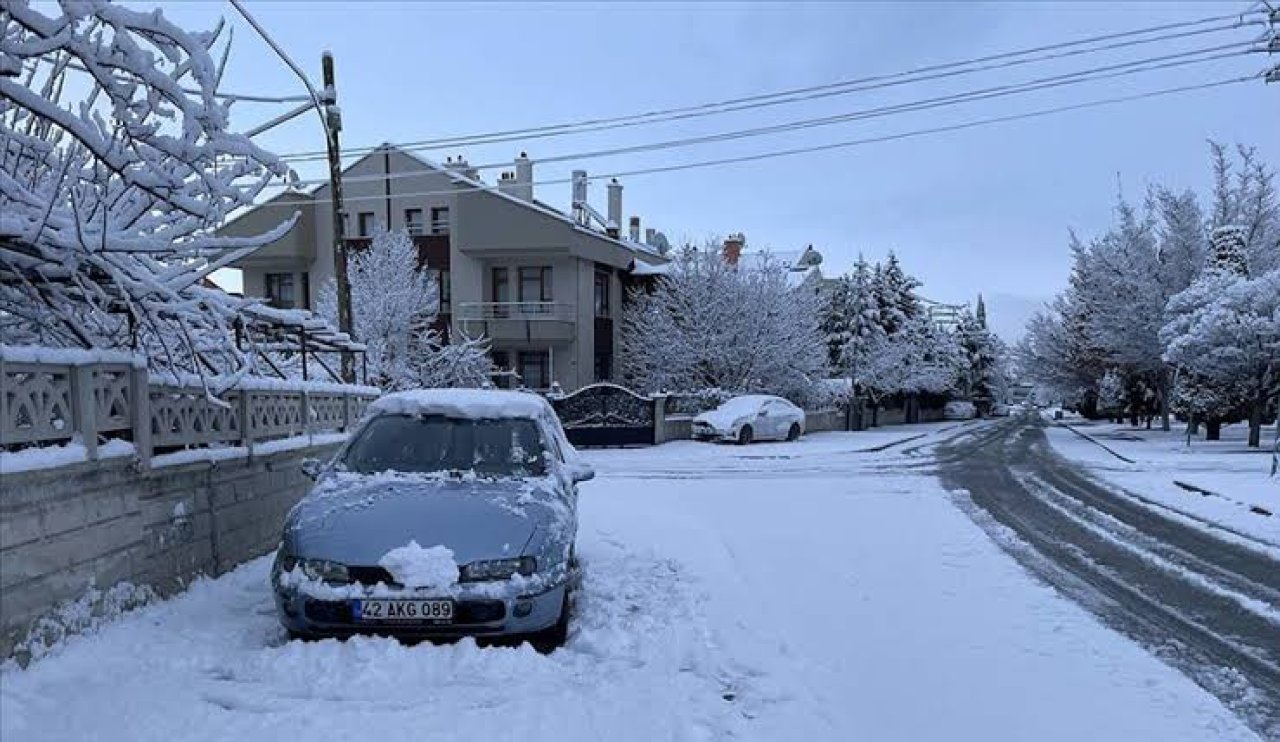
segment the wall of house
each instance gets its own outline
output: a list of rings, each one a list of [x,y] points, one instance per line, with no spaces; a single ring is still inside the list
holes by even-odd
[[[4,497],[0,499],[0,587],[5,597],[0,603],[0,657],[7,657],[40,617],[49,615],[60,603],[81,599],[92,586],[104,591],[122,581],[151,588],[163,596],[180,588],[198,575],[219,575],[276,547],[285,514],[309,488],[311,482],[299,470],[303,457],[329,457],[337,444],[289,450],[261,456],[160,466],[138,472],[131,457],[126,457],[4,475]]]

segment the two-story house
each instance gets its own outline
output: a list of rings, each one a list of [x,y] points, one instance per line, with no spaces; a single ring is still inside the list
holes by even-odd
[[[344,233],[349,251],[363,248],[377,228],[406,229],[418,247],[422,266],[436,272],[440,288],[439,326],[449,332],[490,338],[494,364],[507,372],[496,381],[545,390],[555,381],[568,391],[614,375],[625,289],[667,261],[657,245],[665,241],[651,229],[642,242],[639,219],[631,217],[629,234],[621,235],[622,185],[609,183],[608,216],[598,228],[591,221],[595,212],[585,204],[585,178],[575,190],[583,199],[570,216],[534,198],[533,162],[522,153],[495,186],[481,182],[475,170],[459,157],[439,164],[388,144],[356,161],[343,171]],[[263,296],[277,306],[311,307],[333,272],[333,223],[328,184],[307,193],[287,191],[230,221],[219,233],[235,235],[264,231],[299,211],[299,221],[287,235],[232,266],[242,271],[245,295]]]

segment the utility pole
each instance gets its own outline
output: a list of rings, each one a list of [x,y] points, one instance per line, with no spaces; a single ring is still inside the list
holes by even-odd
[[[326,50],[322,56],[323,89],[320,94],[323,103],[330,181],[333,230],[333,261],[336,286],[339,330],[354,339],[349,278],[347,268],[346,244],[344,231],[341,152],[339,135],[341,130],[341,112],[337,102],[333,55]],[[344,381],[350,383],[355,381],[354,363],[349,353],[343,353],[341,373]]]

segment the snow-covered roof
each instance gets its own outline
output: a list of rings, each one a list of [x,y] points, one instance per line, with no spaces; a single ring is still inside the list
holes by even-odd
[[[537,199],[527,200],[501,190],[476,179],[471,178],[456,170],[414,152],[397,148],[393,145],[386,146],[408,156],[427,167],[445,174],[455,183],[468,186],[498,198],[504,199],[514,204],[530,209],[567,224],[577,231],[612,243],[634,252],[638,251],[657,256],[659,253],[655,247],[641,243],[612,237],[605,233],[583,226],[561,211]]]
[[[526,392],[495,390],[455,389],[426,389],[392,393],[377,400],[369,406],[369,412],[386,414],[435,415],[479,419],[502,418],[526,418],[535,419],[544,415],[550,410],[549,403],[541,396]]]
[[[634,261],[629,273],[636,276],[643,276],[666,275],[670,273],[671,267],[671,263],[653,264],[646,263],[639,261]]]

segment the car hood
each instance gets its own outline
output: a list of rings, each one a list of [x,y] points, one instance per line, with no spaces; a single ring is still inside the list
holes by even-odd
[[[702,413],[693,418],[693,422],[698,423],[706,423],[719,430],[728,430],[736,427],[739,423],[744,422],[747,416],[732,412],[719,410],[715,410]]]
[[[332,560],[351,565],[374,566],[390,550],[415,542],[425,548],[438,545],[449,547],[458,563],[521,555],[538,529],[553,530],[568,517],[567,506],[550,481],[496,480],[463,480],[427,477],[397,477],[338,474],[321,481],[290,513],[284,529],[284,543],[287,553],[303,557]]]

